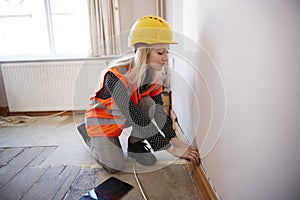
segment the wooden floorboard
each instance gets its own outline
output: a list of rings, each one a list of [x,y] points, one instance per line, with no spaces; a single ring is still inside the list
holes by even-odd
[[[0,148],[0,156],[2,152],[5,151],[5,148]]]
[[[69,177],[72,170],[72,167],[62,166],[52,166],[54,167],[49,167],[45,174],[43,174],[33,187],[26,193],[22,199],[27,200],[37,199],[35,198],[39,196],[39,199],[54,199],[54,197],[57,199],[63,199],[64,196],[67,190],[59,192],[62,189],[64,189],[63,186],[65,182],[68,178]],[[57,195],[61,194],[61,196]]]
[[[24,151],[24,148],[1,148],[0,159],[0,166],[5,166],[10,161],[23,151]]]
[[[70,187],[78,175],[81,169],[79,166],[46,166],[42,164],[57,147],[58,146],[47,146],[43,147],[28,147],[6,148],[0,148],[0,199],[14,200],[23,199],[21,200],[46,199],[52,199],[59,200],[64,199]],[[89,188],[94,186],[93,183]],[[86,173],[84,170],[82,174]],[[95,169],[91,169],[92,172]]]
[[[13,178],[22,170],[32,161],[42,152],[44,148],[36,147],[32,147],[34,148],[24,148],[24,150],[11,160],[9,162],[7,165],[1,167],[0,174],[1,179],[0,180],[0,189],[8,182]]]
[[[58,147],[56,146],[46,146],[48,147],[44,147],[43,153],[42,151],[29,165],[30,166],[36,166],[42,164],[43,161],[47,159],[50,154],[51,156],[51,153]]]
[[[10,181],[3,187],[0,189],[1,199],[21,199],[31,188],[45,172],[46,171],[48,167],[39,168],[27,167],[26,167],[15,177]]]
[[[79,172],[81,169],[81,167],[75,166],[68,166],[67,169],[69,172],[69,174],[66,179],[65,179],[63,184],[59,189],[55,195],[53,199],[54,200],[59,200],[63,199],[66,195],[70,187],[79,173]]]

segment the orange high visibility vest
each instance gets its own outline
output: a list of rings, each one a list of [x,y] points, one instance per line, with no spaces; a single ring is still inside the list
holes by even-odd
[[[91,102],[88,108],[85,113],[85,119],[87,132],[90,137],[99,136],[116,137],[120,135],[125,125],[126,121],[125,117],[121,111],[117,106],[113,98],[103,99],[96,97],[96,95],[102,88],[104,84],[104,77],[100,82],[98,89],[96,91],[95,95],[90,98]],[[139,101],[142,97],[148,96],[152,97],[157,95],[162,92],[162,87],[159,83],[159,80],[154,84],[149,87],[149,89],[141,94],[138,94],[135,85],[130,85],[124,75],[127,71],[127,69],[123,67],[114,67],[107,70],[111,72],[118,77],[121,82],[126,86],[131,95],[130,99],[137,105]]]

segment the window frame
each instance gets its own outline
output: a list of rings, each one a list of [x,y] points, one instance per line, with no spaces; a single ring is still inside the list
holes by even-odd
[[[84,53],[59,53],[59,55],[56,51],[55,42],[55,38],[53,28],[52,18],[51,7],[51,0],[43,0],[44,7],[45,11],[45,16],[46,22],[48,43],[49,45],[48,50],[49,48],[49,53],[45,54],[37,55],[39,54],[28,55],[24,54],[8,55],[0,55],[0,63],[6,62],[23,61],[42,61],[63,60],[69,60],[84,59],[89,58],[89,54],[91,50],[90,43],[91,38],[89,33],[88,38],[88,46],[89,44],[88,52]],[[88,10],[86,12],[88,16]],[[87,22],[89,26],[89,21],[87,21]],[[88,9],[88,8],[88,4],[86,8]]]

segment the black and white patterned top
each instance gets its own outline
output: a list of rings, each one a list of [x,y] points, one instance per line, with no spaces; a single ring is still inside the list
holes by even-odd
[[[139,133],[141,138],[145,138],[149,143],[154,151],[166,149],[171,146],[170,139],[177,136],[172,126],[172,121],[169,116],[167,116],[163,108],[163,104],[161,94],[156,96],[152,97],[155,103],[161,105],[156,107],[154,118],[158,126],[164,134],[166,136],[161,135],[158,130],[156,126],[152,123],[150,118],[144,113],[141,110],[130,98],[130,96],[126,87],[119,79],[119,78],[110,71],[105,74],[103,87],[96,95],[97,98],[106,99],[112,97],[118,107],[122,112],[126,118],[128,126],[133,126]],[[147,89],[147,85],[140,88],[140,94]]]

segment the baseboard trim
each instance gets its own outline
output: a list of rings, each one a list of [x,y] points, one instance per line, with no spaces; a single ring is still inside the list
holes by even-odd
[[[0,107],[0,116],[7,116],[9,111],[8,112],[8,107]]]
[[[31,111],[25,112],[27,111],[21,112],[8,112],[7,114],[12,116],[13,115],[24,115],[32,117],[37,116],[41,116],[58,115],[69,115],[80,114],[84,114],[85,111],[81,111],[77,110],[79,111]]]
[[[203,171],[199,165],[198,166],[192,165],[194,164],[189,163],[189,168],[195,184],[197,188],[198,192],[199,195],[201,200],[217,200],[217,197],[214,191],[208,181]]]
[[[201,200],[216,200],[218,199],[207,178],[207,177],[202,169],[200,165],[195,165],[190,162],[188,164],[190,171],[192,177],[196,186],[198,193],[199,196]],[[173,124],[173,127],[178,136],[180,140],[185,141],[184,135],[179,124],[178,123],[177,118],[173,110],[170,111],[170,116],[172,120]]]

